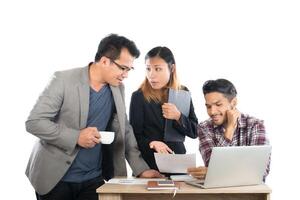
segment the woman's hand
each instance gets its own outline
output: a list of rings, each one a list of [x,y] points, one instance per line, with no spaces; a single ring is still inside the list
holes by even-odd
[[[173,151],[164,143],[160,141],[153,141],[149,143],[150,148],[155,150],[158,153],[173,153]]]
[[[163,117],[166,117],[164,118],[174,120],[178,121],[180,119],[181,113],[174,104],[170,103],[164,103],[162,106],[162,111]]]

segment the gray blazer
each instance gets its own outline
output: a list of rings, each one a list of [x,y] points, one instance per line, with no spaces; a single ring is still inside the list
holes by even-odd
[[[88,71],[89,67],[83,67],[55,73],[51,81],[39,98],[26,122],[26,130],[39,138],[32,151],[26,170],[26,174],[37,193],[42,195],[48,193],[62,178],[72,163],[78,152],[77,140],[81,129],[86,128],[87,119],[89,107],[89,80]],[[131,127],[127,119],[124,100],[124,88],[122,84],[121,86],[117,87],[110,86],[112,92],[117,112],[113,114],[108,130],[115,131],[115,138],[112,145],[101,145],[104,146],[109,146],[109,151],[106,155],[107,158],[103,162],[104,165],[108,164],[107,160],[111,160],[113,166],[109,166],[113,172],[114,176],[126,176],[126,168],[125,157],[132,169],[134,174],[137,175],[150,168],[142,158],[137,146],[136,140]]]

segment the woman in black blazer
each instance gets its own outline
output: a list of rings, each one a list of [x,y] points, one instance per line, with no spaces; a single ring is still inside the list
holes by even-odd
[[[168,153],[185,154],[186,150],[184,144],[184,139],[179,142],[164,141],[164,130],[166,118],[172,120],[172,126],[181,134],[193,138],[197,138],[197,133],[196,129],[198,121],[194,111],[192,100],[190,103],[190,110],[188,116],[183,115],[174,104],[168,103],[168,92],[169,88],[176,90],[187,90],[187,88],[180,85],[177,78],[175,60],[171,51],[166,47],[155,47],[149,51],[145,57],[146,69],[146,77],[139,89],[132,94],[130,108],[130,122],[133,128],[138,145],[144,159],[151,169],[155,169],[158,170],[154,157],[154,152],[163,153]]]

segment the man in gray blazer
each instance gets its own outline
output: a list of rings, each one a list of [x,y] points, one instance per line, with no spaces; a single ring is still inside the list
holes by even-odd
[[[133,42],[124,37],[112,34],[101,40],[94,61],[85,67],[68,70],[55,73],[51,81],[39,98],[26,122],[26,130],[39,138],[32,151],[26,171],[28,177],[36,192],[37,199],[73,200],[86,199],[97,199],[96,189],[104,183],[103,179],[109,179],[114,176],[126,176],[126,159],[131,167],[134,175],[141,177],[161,177],[161,173],[150,169],[142,158],[131,127],[128,122],[125,110],[123,79],[127,77],[132,67],[134,59],[140,55],[139,51]],[[112,144],[101,144],[101,132],[106,130],[115,132],[115,137]]]

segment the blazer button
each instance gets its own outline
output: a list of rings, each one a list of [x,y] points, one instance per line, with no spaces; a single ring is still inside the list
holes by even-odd
[[[66,161],[66,162],[69,166],[71,163],[71,161]]]

